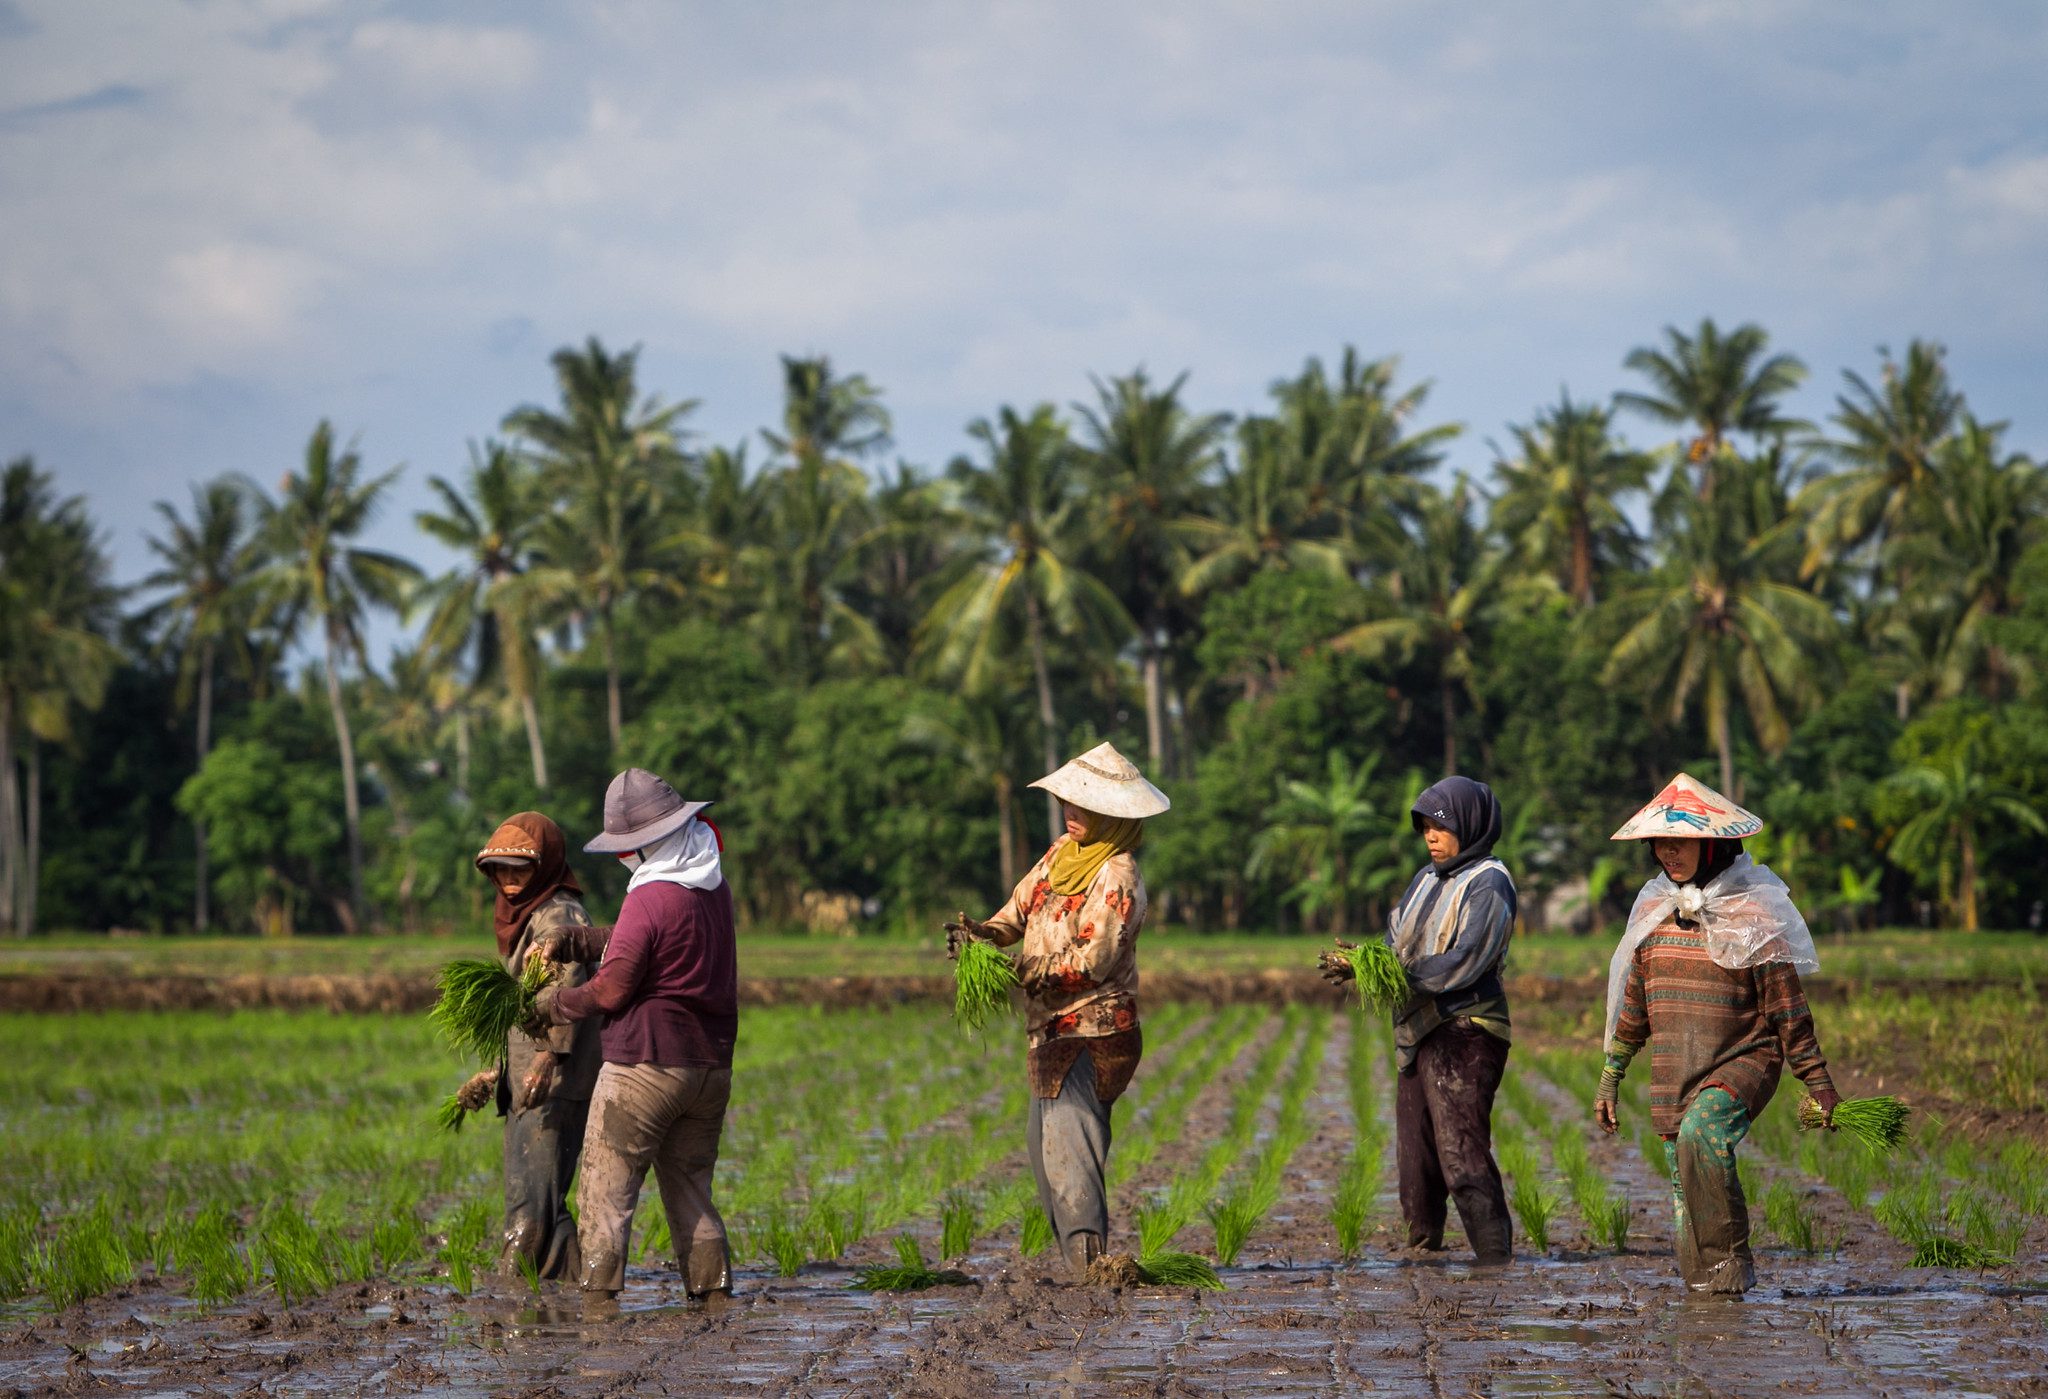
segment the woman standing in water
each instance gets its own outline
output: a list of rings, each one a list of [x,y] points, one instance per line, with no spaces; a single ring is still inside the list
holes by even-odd
[[[1679,1271],[1693,1291],[1739,1296],[1755,1284],[1747,1207],[1734,1150],[1773,1096],[1785,1066],[1803,1081],[1828,1120],[1837,1102],[1799,976],[1819,967],[1810,933],[1781,879],[1742,852],[1742,840],[1763,828],[1760,819],[1682,772],[1611,838],[1649,841],[1659,868],[1640,893],[1610,968],[1603,1071],[1594,1110],[1603,1132],[1618,1130],[1618,1085],[1646,1042],[1652,1049],[1650,1112],[1671,1172]]]

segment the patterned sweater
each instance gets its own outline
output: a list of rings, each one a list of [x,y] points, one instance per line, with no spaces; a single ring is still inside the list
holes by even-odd
[[[1733,971],[1712,962],[1700,926],[1684,927],[1673,918],[1654,931],[1638,946],[1628,974],[1613,1042],[1607,1048],[1607,1067],[1622,1072],[1647,1041],[1652,1051],[1650,1098],[1653,1129],[1672,1136],[1700,1089],[1720,1086],[1739,1100],[1753,1120],[1770,1101],[1786,1066],[1813,1091],[1832,1087],[1797,970],[1779,961]]]
[[[1138,1026],[1136,943],[1148,907],[1145,888],[1134,857],[1127,852],[1109,858],[1083,895],[1054,895],[1047,872],[1054,854],[1069,837],[1061,836],[1023,877],[1001,910],[983,924],[983,932],[999,947],[1021,944],[1016,960],[1021,987],[1013,994],[1024,1011],[1031,1048],[1072,1037],[1101,1037],[1133,1030]]]

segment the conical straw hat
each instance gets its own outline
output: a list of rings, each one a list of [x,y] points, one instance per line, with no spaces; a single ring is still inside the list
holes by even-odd
[[[1760,818],[1685,773],[1681,773],[1612,836],[1612,840],[1648,840],[1662,837],[1742,839],[1758,832],[1764,826]]]
[[[1105,742],[1066,763],[1054,772],[1029,784],[1077,807],[1106,816],[1126,818],[1148,818],[1170,810],[1170,799],[1143,777],[1142,772],[1110,744]]]

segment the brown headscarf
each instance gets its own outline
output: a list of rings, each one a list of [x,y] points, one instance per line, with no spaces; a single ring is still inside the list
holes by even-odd
[[[509,955],[532,915],[556,893],[565,891],[580,897],[583,892],[567,862],[565,837],[557,824],[540,812],[520,812],[504,822],[476,857],[475,864],[481,871],[489,860],[514,859],[532,861],[534,869],[517,898],[509,898],[501,889],[496,896],[494,927],[499,956]]]

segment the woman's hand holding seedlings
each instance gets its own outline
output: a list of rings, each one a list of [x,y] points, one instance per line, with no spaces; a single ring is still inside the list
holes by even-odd
[[[522,1084],[520,1107],[529,1109],[539,1106],[547,1097],[553,1086],[557,1066],[555,1054],[543,1048],[534,1055]]]
[[[1597,1099],[1594,1106],[1596,1120],[1602,1132],[1609,1135],[1615,1134],[1618,1130],[1617,1105],[1616,1100],[1602,1097]]]
[[[1811,1091],[1811,1095],[1821,1111],[1823,1124],[1830,1131],[1836,1130],[1832,1121],[1832,1113],[1841,1100],[1840,1095],[1831,1086]]]
[[[551,982],[541,988],[535,999],[532,1014],[519,1026],[529,1037],[537,1039],[544,1037],[549,1026],[564,1022],[556,1010],[560,988],[558,984]]]
[[[943,924],[947,934],[946,954],[950,960],[957,960],[960,950],[968,941],[987,940],[981,931],[983,924],[969,917],[963,912],[956,913],[956,919]]]
[[[1340,938],[1335,940],[1335,950],[1325,950],[1318,956],[1319,975],[1336,986],[1355,979],[1355,969],[1347,953],[1357,946]]]
[[[498,1079],[498,1072],[495,1068],[478,1072],[470,1077],[456,1093],[457,1100],[464,1110],[470,1112],[480,1111],[489,1101],[495,1091]]]

